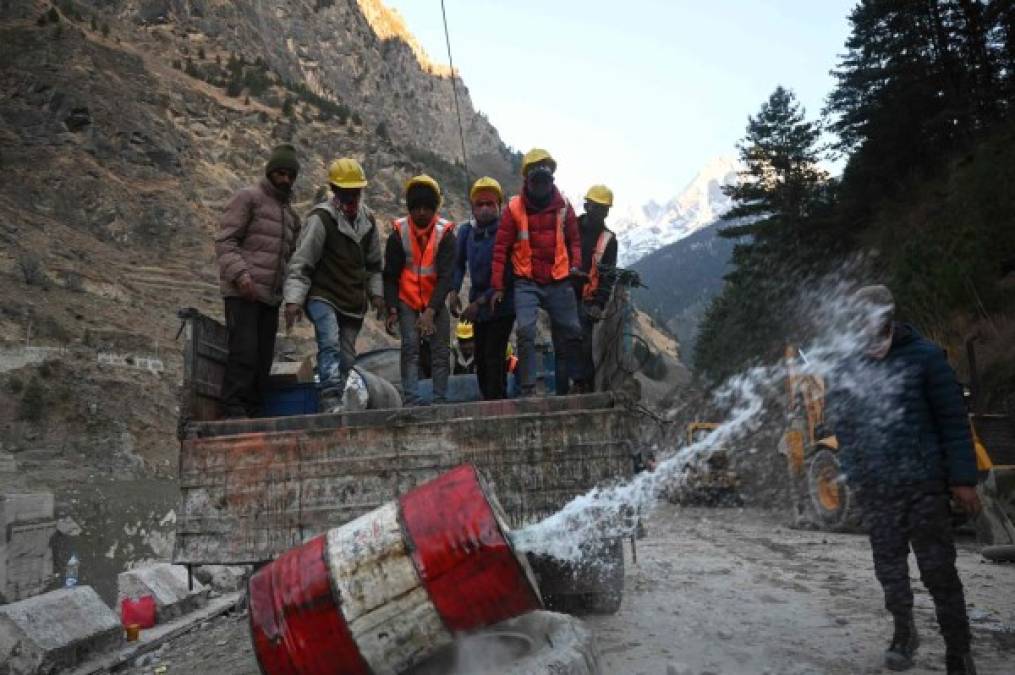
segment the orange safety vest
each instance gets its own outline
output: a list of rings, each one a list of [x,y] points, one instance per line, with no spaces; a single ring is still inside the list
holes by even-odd
[[[393,226],[400,237],[405,254],[405,263],[400,274],[399,285],[399,299],[416,311],[423,311],[429,303],[437,283],[436,254],[439,245],[445,234],[454,230],[454,222],[435,216],[435,222],[425,249],[421,250],[409,218],[405,217],[395,220]]]
[[[525,278],[533,279],[532,266],[532,253],[527,215],[523,200],[520,196],[514,196],[509,200],[508,208],[516,224],[516,240],[512,250],[512,260],[514,275]],[[552,276],[553,280],[560,280],[568,277],[570,268],[564,232],[566,214],[569,204],[565,198],[565,204],[557,213],[555,255]]]
[[[613,236],[611,231],[604,229],[597,241],[593,251],[591,263],[589,271],[589,279],[582,291],[582,296],[583,300],[589,300],[593,298],[599,286],[599,272],[598,267]]]

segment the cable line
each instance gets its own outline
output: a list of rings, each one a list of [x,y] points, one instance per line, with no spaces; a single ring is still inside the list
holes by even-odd
[[[456,81],[456,76],[452,56],[448,25],[444,0],[441,0],[441,6],[443,25],[444,29],[452,83],[456,113],[461,145],[462,159],[465,175],[465,182],[466,200],[468,204],[468,196],[470,181],[470,174],[468,165],[462,120]]]

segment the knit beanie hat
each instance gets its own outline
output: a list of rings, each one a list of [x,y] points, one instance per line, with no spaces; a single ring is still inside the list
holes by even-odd
[[[406,197],[406,204],[409,211],[411,211],[418,206],[426,206],[436,211],[439,205],[440,199],[438,194],[429,186],[422,184],[414,184],[407,190]]]
[[[285,170],[291,172],[294,176],[299,174],[300,167],[296,150],[291,144],[282,144],[277,146],[273,149],[265,167],[265,176],[269,175],[272,171],[281,170]]]

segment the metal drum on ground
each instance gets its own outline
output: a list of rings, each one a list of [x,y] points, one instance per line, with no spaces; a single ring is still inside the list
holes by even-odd
[[[525,557],[514,552],[508,539],[506,519],[499,505],[473,466],[464,464],[416,488],[396,500],[290,550],[254,574],[249,583],[250,627],[255,654],[263,671],[269,675],[343,673],[381,674],[402,672],[452,641],[456,633],[472,631],[542,607],[538,590]]]

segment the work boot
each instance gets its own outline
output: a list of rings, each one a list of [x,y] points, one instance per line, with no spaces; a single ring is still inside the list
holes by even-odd
[[[976,668],[971,653],[967,652],[961,653],[946,651],[946,668],[948,675],[976,675]]]
[[[885,667],[891,670],[900,671],[912,668],[914,664],[913,659],[919,645],[919,636],[912,616],[895,618],[895,628],[892,643],[885,653],[884,658]]]

